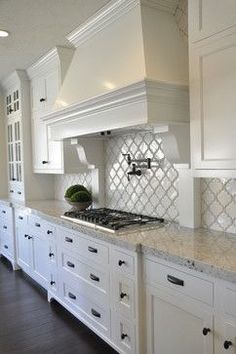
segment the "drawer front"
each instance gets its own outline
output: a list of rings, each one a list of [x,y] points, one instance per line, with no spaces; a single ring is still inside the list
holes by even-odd
[[[14,249],[12,236],[11,235],[6,233],[6,234],[1,236],[1,253],[7,257],[8,257],[12,258],[14,253]]]
[[[56,242],[56,235],[57,237],[56,231],[56,227],[52,224],[45,221],[43,221],[42,230],[42,231],[45,235],[48,240],[48,241],[52,242]]]
[[[54,243],[50,243],[48,248],[49,250],[48,256],[49,258],[49,266],[52,267],[56,267],[57,265],[57,251],[56,244]]]
[[[72,233],[65,230],[60,230],[60,239],[62,248],[66,248],[81,255],[89,261],[97,263],[103,265],[107,265],[109,260],[109,251],[108,246],[102,244],[88,238],[81,237],[81,234],[77,233]]]
[[[13,234],[13,226],[12,221],[10,221],[6,218],[5,218],[0,221],[0,232],[2,235],[9,234]]]
[[[121,351],[123,353],[127,353],[134,354],[136,353],[135,336],[135,329],[134,324],[121,317],[115,312],[113,312],[112,315],[112,334],[113,338],[112,338],[115,343]]]
[[[76,311],[80,314],[93,326],[100,332],[107,335],[110,331],[110,311],[108,307],[104,308],[92,302],[83,294],[69,285],[63,282],[63,297],[65,302]]]
[[[135,314],[135,295],[134,284],[133,280],[127,278],[123,276],[117,276],[115,275],[112,282],[113,301],[114,305],[114,310],[118,312],[118,313],[126,318],[133,319]]]
[[[10,220],[12,220],[12,208],[4,205],[0,205],[0,218],[6,218]]]
[[[16,225],[17,225],[21,226],[20,225],[24,226],[27,225],[28,220],[28,216],[26,215],[26,211],[18,209],[19,210],[15,210],[15,221]]]
[[[198,276],[193,276],[186,273],[178,270],[169,266],[164,265],[160,263],[149,260],[145,260],[145,275],[148,282],[159,284],[173,290],[183,293],[183,294],[207,304],[213,306],[213,283],[210,282],[197,277]]]
[[[89,283],[96,288],[102,291],[107,294],[108,293],[109,279],[109,273],[97,269],[88,265],[85,261],[79,260],[65,252],[62,252],[61,255],[62,266],[64,270],[77,276]]]
[[[114,270],[124,274],[127,275],[134,276],[135,274],[135,261],[134,257],[119,250],[113,250],[113,258],[112,256],[113,268]]]
[[[45,229],[45,224],[44,220],[34,215],[30,215],[28,219],[28,221],[30,228],[30,234],[31,232],[32,236],[35,236],[41,239],[45,240],[47,239]]]

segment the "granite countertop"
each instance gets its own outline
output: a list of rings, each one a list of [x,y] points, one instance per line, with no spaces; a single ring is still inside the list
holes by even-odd
[[[68,204],[66,202],[50,200],[52,201],[32,201],[23,203],[15,202],[11,203],[16,207],[28,208],[28,212],[43,217],[47,220],[69,228],[72,230],[79,231],[87,235],[112,243],[130,250],[143,252],[144,254],[156,256],[160,258],[195,270],[209,275],[236,283],[236,235],[214,231],[210,231],[203,229],[192,229],[180,227],[176,224],[166,224],[164,227],[132,232],[121,232],[113,234],[108,232],[102,231],[87,227],[65,220],[60,217],[68,208]],[[6,199],[0,202],[8,203]]]

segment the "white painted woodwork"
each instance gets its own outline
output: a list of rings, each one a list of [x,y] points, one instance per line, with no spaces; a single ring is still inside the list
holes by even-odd
[[[17,263],[28,275],[30,272],[32,260],[31,253],[31,243],[29,239],[28,238],[29,235],[27,226],[22,225],[17,227],[16,228],[16,232],[17,252]]]
[[[213,354],[213,336],[210,332],[207,336],[203,336],[202,331],[204,327],[209,328],[213,331],[213,314],[202,309],[200,305],[192,301],[187,300],[184,296],[177,294],[170,294],[160,289],[148,288],[147,291],[147,322],[148,326],[147,351],[148,354],[168,354],[172,353],[179,354]]]
[[[26,200],[52,198],[53,196],[53,180],[49,177],[37,176],[33,173],[32,162],[31,128],[30,123],[30,100],[29,81],[26,72],[22,70],[17,70],[10,75],[10,76],[0,83],[5,100],[5,129],[7,149],[8,169],[8,194],[11,199],[17,199],[22,201]]]
[[[235,64],[236,50],[236,35],[221,39],[204,46],[194,46],[191,51],[191,80],[192,84],[191,91],[191,113],[192,154],[194,167],[198,169],[236,169],[235,141],[234,132],[236,127],[234,109],[235,104],[234,87],[236,76]]]
[[[33,232],[29,234],[32,235],[32,255],[31,274],[34,279],[40,284],[46,288],[47,288],[49,280],[49,253],[50,249],[48,244],[44,238],[35,236]]]
[[[191,19],[189,22],[189,31],[190,41],[194,42],[213,36],[220,34],[221,36],[225,35],[224,31],[228,30],[236,32],[235,26],[236,24],[236,4],[234,0],[189,0],[188,4],[189,6],[189,16]]]
[[[7,174],[7,159],[6,138],[5,134],[4,115],[4,104],[3,95],[0,89],[0,182],[1,180],[0,187],[0,196],[2,197],[6,197],[8,193],[8,189],[7,183],[8,185]]]

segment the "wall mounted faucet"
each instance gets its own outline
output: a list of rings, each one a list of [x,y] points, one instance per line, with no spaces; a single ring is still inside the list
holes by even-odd
[[[133,165],[132,166],[132,168],[127,174],[128,181],[130,181],[130,176],[135,176],[133,175],[140,176],[142,175],[142,170],[140,169],[151,169],[151,158],[141,159],[132,159],[130,154],[129,153],[127,154],[122,154],[126,159],[129,166]]]

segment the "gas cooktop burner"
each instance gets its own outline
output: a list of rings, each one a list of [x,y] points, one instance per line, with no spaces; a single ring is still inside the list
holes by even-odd
[[[164,223],[164,219],[162,218],[151,217],[142,215],[136,214],[105,208],[100,208],[98,209],[92,209],[81,211],[69,211],[64,214],[62,218],[70,220],[80,224],[106,230],[112,232],[122,229],[127,228],[131,228],[135,226],[141,226],[149,224],[154,225],[159,225]]]

